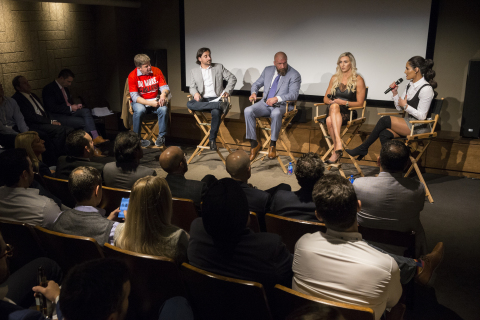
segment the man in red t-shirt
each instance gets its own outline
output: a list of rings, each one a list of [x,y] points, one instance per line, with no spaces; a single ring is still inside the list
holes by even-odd
[[[158,118],[159,135],[154,144],[159,147],[164,145],[168,119],[167,112],[166,100],[169,93],[169,88],[160,69],[151,66],[150,59],[146,54],[137,54],[134,58],[134,62],[136,67],[128,76],[129,91],[132,101],[132,107],[134,112],[133,117],[133,131],[141,137],[141,124],[142,118],[145,113],[153,113],[157,114]],[[141,140],[142,147],[147,147],[152,143],[148,140]]]

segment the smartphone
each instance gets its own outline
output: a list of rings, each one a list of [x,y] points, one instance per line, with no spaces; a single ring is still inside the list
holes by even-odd
[[[37,311],[41,312],[43,316],[48,316],[47,309],[48,309],[47,305],[47,301],[46,297],[42,294],[37,292],[35,295],[36,305]],[[41,265],[38,269],[37,277],[38,285],[43,287],[47,287],[48,283],[46,279],[45,272],[42,266]]]
[[[125,218],[125,216],[124,211],[128,209],[129,199],[130,198],[122,198],[120,206],[120,211],[118,215],[118,218]]]

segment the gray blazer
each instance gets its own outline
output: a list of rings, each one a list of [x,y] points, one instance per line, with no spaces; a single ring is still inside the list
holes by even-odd
[[[399,231],[404,232],[412,230],[416,232],[416,256],[427,253],[425,233],[420,220],[420,213],[423,209],[425,200],[425,190],[423,184],[411,178],[404,178],[402,173],[395,173],[381,172],[378,177],[365,177],[356,179],[353,184],[357,197],[361,202],[361,210],[357,215],[359,224],[366,227]],[[380,248],[393,253],[404,253],[392,246],[386,247],[377,244]]]
[[[298,97],[301,84],[301,77],[299,73],[289,65],[288,66],[286,75],[281,77],[278,84],[277,89],[275,96],[279,96],[283,101],[276,105],[285,105],[287,100],[296,100]],[[259,88],[265,87],[264,92],[264,97],[267,97],[268,93],[276,68],[275,66],[267,66],[263,71],[260,77],[253,84],[251,89],[251,93],[258,94]]]
[[[213,77],[215,92],[217,96],[221,96],[220,95],[224,89],[223,86],[223,80],[227,81],[227,85],[225,89],[228,94],[231,95],[237,81],[236,77],[221,64],[217,63],[212,63],[212,67],[211,69]],[[205,92],[201,67],[201,66],[191,69],[191,83],[189,89],[190,93],[192,96],[198,93],[203,96]]]

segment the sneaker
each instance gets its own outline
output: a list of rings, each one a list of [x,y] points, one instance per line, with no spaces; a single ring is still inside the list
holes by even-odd
[[[155,146],[158,147],[162,147],[165,143],[165,138],[161,136],[158,136],[157,141],[156,139]]]
[[[143,148],[150,146],[151,142],[148,140],[143,140],[142,138],[141,143],[141,147],[145,147]]]

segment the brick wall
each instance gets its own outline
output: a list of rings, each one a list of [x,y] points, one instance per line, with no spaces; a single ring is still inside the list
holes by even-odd
[[[29,80],[33,90],[37,95],[41,96],[41,91],[44,86],[55,79],[61,69],[69,67],[76,75],[71,91],[74,97],[81,95],[89,102],[97,101],[99,95],[97,67],[98,54],[95,50],[95,26],[93,10],[93,6],[70,4],[14,1],[10,0],[0,0],[0,81],[3,85],[7,96],[11,96],[14,92],[11,82],[14,77],[20,74],[26,76]]]

